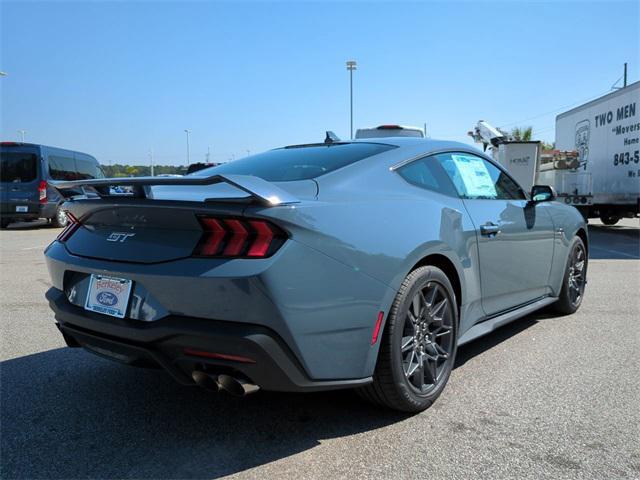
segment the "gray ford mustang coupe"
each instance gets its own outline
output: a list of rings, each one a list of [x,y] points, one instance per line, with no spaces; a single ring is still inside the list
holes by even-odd
[[[463,144],[413,138],[389,138],[342,142],[328,135],[325,143],[287,146],[178,178],[152,177],[57,182],[56,188],[83,188],[86,193],[64,204],[71,223],[45,251],[53,286],[46,295],[66,343],[130,365],[163,367],[177,382],[241,395],[261,389],[293,392],[356,388],[367,400],[398,410],[415,412],[428,408],[441,393],[453,368],[457,347],[547,305],[566,315],[580,307],[586,283],[588,242],[586,224],[578,210],[555,201],[552,188],[538,185],[526,193],[496,162]],[[132,195],[111,195],[113,185],[129,186]]]

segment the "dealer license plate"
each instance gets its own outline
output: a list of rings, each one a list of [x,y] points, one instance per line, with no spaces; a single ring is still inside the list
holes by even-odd
[[[125,317],[131,291],[132,284],[131,280],[92,274],[90,280],[85,306],[85,309],[96,312],[120,318]]]
[[[16,212],[24,213],[28,212],[28,206],[24,206],[18,205],[20,206],[16,206],[15,209]]]

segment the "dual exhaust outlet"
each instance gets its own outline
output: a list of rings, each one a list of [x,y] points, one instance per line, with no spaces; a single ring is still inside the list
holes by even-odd
[[[260,387],[243,379],[224,374],[215,375],[196,370],[192,372],[192,378],[197,385],[208,391],[215,392],[223,390],[236,397],[241,397],[258,391]]]

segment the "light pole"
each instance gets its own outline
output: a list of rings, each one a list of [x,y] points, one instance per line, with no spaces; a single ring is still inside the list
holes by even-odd
[[[187,129],[185,129],[184,132],[186,133],[187,145],[187,166],[191,165],[190,164],[190,135],[191,131]]]
[[[346,62],[346,67],[349,72],[350,76],[350,138],[353,139],[353,71],[357,69],[356,61],[351,60]]]
[[[154,174],[154,164],[153,149],[150,149],[149,151],[150,165],[150,174],[153,178]]]
[[[21,142],[24,143],[25,139],[26,130],[18,130],[18,132],[21,136]]]

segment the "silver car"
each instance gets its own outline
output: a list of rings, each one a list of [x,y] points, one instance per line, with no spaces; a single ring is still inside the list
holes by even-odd
[[[527,193],[498,165],[479,151],[459,143],[411,138],[386,138],[341,142],[328,137],[325,143],[283,147],[179,178],[152,177],[58,182],[56,188],[83,188],[87,194],[64,204],[71,223],[45,251],[53,287],[46,293],[59,328],[69,347],[79,347],[126,364],[161,367],[180,383],[242,395],[259,390],[298,391],[356,388],[367,400],[395,409],[414,412],[428,408],[443,390],[452,370],[457,347],[547,305],[566,315],[579,309],[586,284],[588,241],[586,223],[575,208],[556,202],[551,187],[535,186]],[[133,194],[126,196],[109,194],[114,185],[129,186]]]

